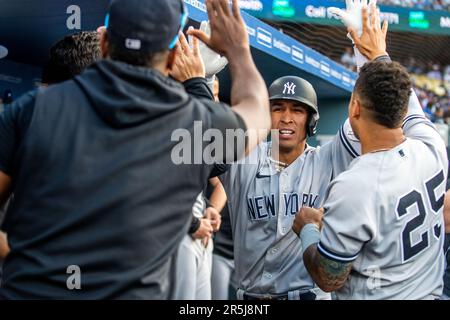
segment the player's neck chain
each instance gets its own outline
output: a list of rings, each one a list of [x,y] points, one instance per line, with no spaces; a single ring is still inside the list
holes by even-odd
[[[288,164],[283,162],[279,161],[276,160],[271,157],[269,159],[274,165],[277,172],[281,172],[289,166]]]
[[[279,173],[281,172],[289,166],[289,164],[282,162],[273,158],[272,155],[272,150],[270,147],[268,154],[269,161],[273,164],[277,172]]]

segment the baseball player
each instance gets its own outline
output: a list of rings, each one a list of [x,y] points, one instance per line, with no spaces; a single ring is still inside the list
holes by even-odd
[[[299,233],[303,247],[303,260],[314,281],[325,291],[336,291],[337,299],[438,299],[443,291],[444,253],[444,224],[443,213],[445,186],[448,169],[448,161],[444,142],[435,128],[425,116],[417,98],[412,90],[409,75],[401,65],[391,62],[386,52],[387,22],[381,27],[379,11],[373,7],[369,18],[368,9],[364,6],[362,10],[363,31],[360,37],[354,29],[349,30],[358,50],[371,61],[363,66],[349,106],[350,123],[356,136],[361,140],[362,156],[355,160],[348,171],[343,173],[332,182],[327,193],[322,222],[322,211],[303,208],[295,219],[294,230]]]
[[[260,145],[248,158],[231,165],[229,171],[220,177],[228,196],[228,202],[234,239],[235,272],[239,287],[237,294],[239,299],[296,299],[313,300],[319,297],[330,298],[315,287],[302,262],[301,243],[291,228],[295,215],[302,206],[322,207],[326,188],[332,179],[345,169],[352,160],[359,155],[359,147],[347,121],[331,143],[316,149],[306,145],[306,137],[315,135],[319,116],[316,93],[310,83],[298,77],[288,76],[276,80],[269,89],[271,105],[273,140]]]
[[[227,198],[221,199],[222,204],[216,204],[217,195],[224,193],[223,189],[218,178],[214,177],[208,180],[213,186],[210,200],[206,199],[203,191],[197,197],[192,210],[193,218],[190,230],[185,236],[177,251],[175,278],[172,298],[176,300],[211,300],[211,284],[212,252],[213,248],[212,233],[219,231],[221,220],[219,212],[225,204]],[[208,86],[201,86],[204,92],[197,90],[193,91],[188,84],[193,83],[200,78],[206,85],[209,81],[214,82],[214,75],[224,68],[226,64],[217,65],[216,61],[225,59],[204,45],[200,46],[197,38],[189,37],[189,43],[184,34],[180,34],[178,45],[180,49],[174,68],[171,73],[172,77],[182,83],[190,94],[212,100],[213,93]],[[202,31],[210,28],[208,22],[202,22]],[[214,205],[218,207],[217,211]],[[192,26],[189,30],[193,30]]]
[[[200,193],[197,198],[192,211],[193,215],[199,222],[198,228],[193,233],[190,229],[190,234],[186,235],[178,249],[177,258],[175,287],[173,299],[178,300],[211,300],[211,275],[212,253],[212,241],[207,241],[211,238],[213,230],[209,219],[204,218],[204,212],[206,208],[206,204],[202,193]]]
[[[237,294],[239,299],[316,299],[324,297],[315,285],[304,265],[301,251],[302,245],[292,228],[294,217],[301,207],[321,208],[324,202],[327,188],[330,182],[348,168],[349,164],[362,153],[360,144],[347,120],[332,141],[320,148],[313,148],[307,145],[306,138],[315,134],[319,116],[316,93],[311,85],[304,80],[296,77],[284,77],[275,81],[269,89],[272,119],[273,141],[261,144],[248,158],[233,164],[228,172],[221,177],[228,195],[234,239],[236,272],[239,288]],[[422,118],[416,97],[412,97],[406,124]]]

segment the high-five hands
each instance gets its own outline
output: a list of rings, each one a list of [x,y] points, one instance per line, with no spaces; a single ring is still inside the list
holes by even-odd
[[[367,7],[363,7],[362,10],[363,31],[361,36],[358,36],[357,31],[351,27],[347,29],[354,41],[356,48],[371,61],[379,57],[387,54],[386,47],[386,39],[388,28],[388,24],[385,20],[381,28],[380,13],[375,7],[373,7],[370,16]]]
[[[181,31],[177,46],[177,55],[174,66],[170,73],[173,78],[181,82],[197,77],[205,77],[205,66],[200,53],[199,45],[199,41],[195,38],[190,38],[189,44],[183,33]]]
[[[363,30],[362,13],[362,8],[368,5],[368,0],[346,0],[346,10],[334,7],[327,8],[329,15],[333,16],[340,20],[348,28],[353,28],[356,32],[358,36],[361,36]],[[370,0],[369,5],[370,8],[376,7],[377,3],[377,0]]]
[[[206,0],[206,4],[210,26],[210,35],[207,34],[207,30],[192,30],[188,31],[188,34],[196,37],[216,53],[229,58],[232,55],[239,55],[243,52],[249,51],[249,43],[248,36],[244,21],[241,16],[237,0],[232,0],[232,8],[230,8],[228,0]]]
[[[206,74],[206,78],[210,78],[214,76],[224,69],[228,63],[227,59],[209,48],[204,42],[200,42],[200,47],[199,49],[205,65]],[[211,35],[211,29],[209,21],[202,21],[200,27],[200,31],[204,32],[209,38]]]
[[[372,60],[380,56],[386,54],[386,37],[388,26],[386,20],[381,28],[380,13],[376,6],[378,0],[370,0],[367,8],[368,0],[346,0],[346,10],[334,7],[328,9],[328,13],[340,20],[347,28],[349,33],[349,37],[353,42],[355,46],[355,53],[357,65],[359,70],[368,60]]]

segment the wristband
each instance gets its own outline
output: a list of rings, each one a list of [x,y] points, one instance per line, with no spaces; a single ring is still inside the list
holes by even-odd
[[[379,61],[389,63],[393,62],[392,61],[389,55],[385,55],[377,57],[374,61]]]
[[[356,47],[355,45],[354,47],[354,51],[356,63],[357,65],[357,70],[359,74],[361,68],[369,61]]]
[[[302,247],[303,254],[305,253],[308,248],[312,245],[317,244],[320,242],[320,232],[318,226],[315,224],[308,224],[303,227],[303,228],[300,234],[300,238]]]

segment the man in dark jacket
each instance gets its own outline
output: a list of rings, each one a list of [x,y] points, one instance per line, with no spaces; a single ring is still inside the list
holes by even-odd
[[[251,58],[246,30],[235,0],[231,11],[226,0],[206,1],[212,29],[211,37],[195,32],[211,47],[228,58],[233,79],[232,108],[189,96],[181,85],[168,77],[176,57],[174,46],[186,16],[181,0],[113,0],[110,8],[108,29],[101,39],[102,53],[106,59],[95,64],[75,79],[25,95],[0,116],[0,205],[11,193],[15,193],[4,223],[11,250],[5,262],[0,297],[39,299],[51,298],[72,299],[167,299],[169,292],[174,253],[188,229],[193,202],[213,170],[213,165],[185,163],[177,166],[171,156],[178,141],[172,141],[171,136],[178,128],[193,134],[196,121],[201,121],[201,129],[266,129],[270,123],[267,92],[264,83]],[[248,140],[247,153],[265,136],[254,131]],[[238,156],[232,147],[223,156],[228,159]],[[201,151],[207,146],[207,142],[201,142]]]

